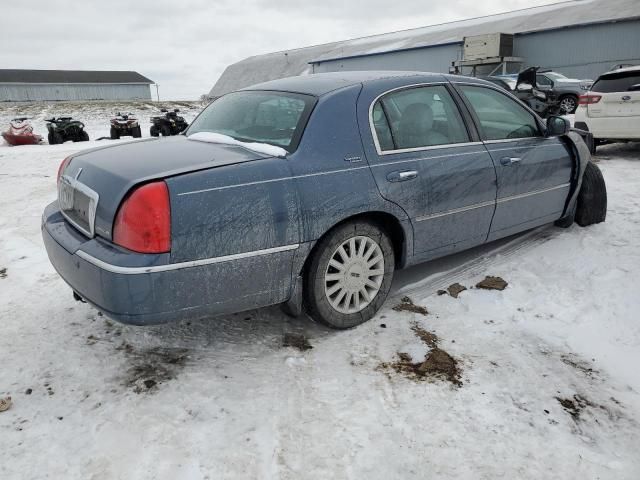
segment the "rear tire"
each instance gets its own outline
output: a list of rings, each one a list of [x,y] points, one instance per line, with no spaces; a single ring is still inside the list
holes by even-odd
[[[132,134],[133,138],[141,138],[142,135],[140,126],[139,126],[132,128]]]
[[[599,168],[593,163],[589,162],[586,167],[577,201],[575,220],[577,224],[583,227],[594,224],[600,223],[605,221],[607,208],[607,198],[606,185],[602,174]]]
[[[112,140],[116,140],[120,138],[120,136],[119,131],[115,128],[111,127],[110,132],[110,137]]]
[[[327,233],[317,244],[304,275],[303,300],[304,308],[313,319],[334,329],[347,329],[360,324],[372,318],[385,302],[393,279],[395,260],[393,245],[387,233],[375,224],[365,221],[352,221],[339,226]]]
[[[158,127],[154,125],[150,127],[150,135],[153,137],[157,137],[160,135],[160,131]]]

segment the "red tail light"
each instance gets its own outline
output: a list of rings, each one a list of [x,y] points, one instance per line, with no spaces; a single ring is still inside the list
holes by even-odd
[[[71,160],[71,156],[69,156],[64,159],[59,166],[57,174],[57,181],[58,183],[64,171],[70,162]]]
[[[601,99],[602,97],[601,95],[585,94],[586,95],[581,95],[579,98],[579,105],[587,105],[594,104],[598,103]]]
[[[162,253],[169,252],[171,247],[171,224],[169,193],[165,181],[157,181],[135,188],[124,200],[120,206],[115,219],[113,230],[113,241],[118,245],[133,251],[143,253]]]

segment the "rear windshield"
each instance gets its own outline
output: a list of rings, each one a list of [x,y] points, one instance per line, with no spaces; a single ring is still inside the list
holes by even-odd
[[[602,77],[597,80],[590,90],[602,93],[621,92],[630,91],[631,87],[635,85],[640,85],[640,72],[635,71],[633,72],[623,72],[615,74],[610,74]],[[640,87],[636,87],[637,90]]]
[[[239,141],[264,143],[280,147],[292,152],[296,149],[308,118],[315,103],[315,96],[284,92],[268,91],[242,91],[232,93],[219,98],[210,105],[195,119],[190,127],[186,132],[187,136],[199,132],[212,132],[230,136]]]

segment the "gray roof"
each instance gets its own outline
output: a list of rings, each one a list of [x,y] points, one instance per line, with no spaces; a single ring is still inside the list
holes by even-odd
[[[136,72],[130,71],[90,71],[68,70],[32,70],[10,69],[0,69],[0,83],[33,83],[56,84],[133,84],[153,84],[153,81]]]
[[[326,60],[379,54],[381,53],[462,42],[463,37],[491,33],[503,33],[522,34],[545,30],[564,28],[572,26],[619,21],[640,18],[640,2],[636,0],[574,0],[499,14],[378,35],[250,57],[237,63],[228,66],[210,92],[210,96],[218,96],[257,83],[279,78],[310,73],[311,69],[310,63],[318,63]]]

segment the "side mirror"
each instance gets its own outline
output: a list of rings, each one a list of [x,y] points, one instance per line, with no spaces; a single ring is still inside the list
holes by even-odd
[[[516,88],[517,91],[522,92],[528,92],[533,90],[533,86],[527,83],[519,83]]]
[[[545,101],[547,100],[547,96],[546,93],[543,92],[534,88],[533,90],[532,88],[532,93],[534,96],[540,100]]]
[[[564,135],[568,133],[570,129],[570,122],[566,118],[558,116],[550,116],[547,120],[547,126],[546,135],[547,137]]]

